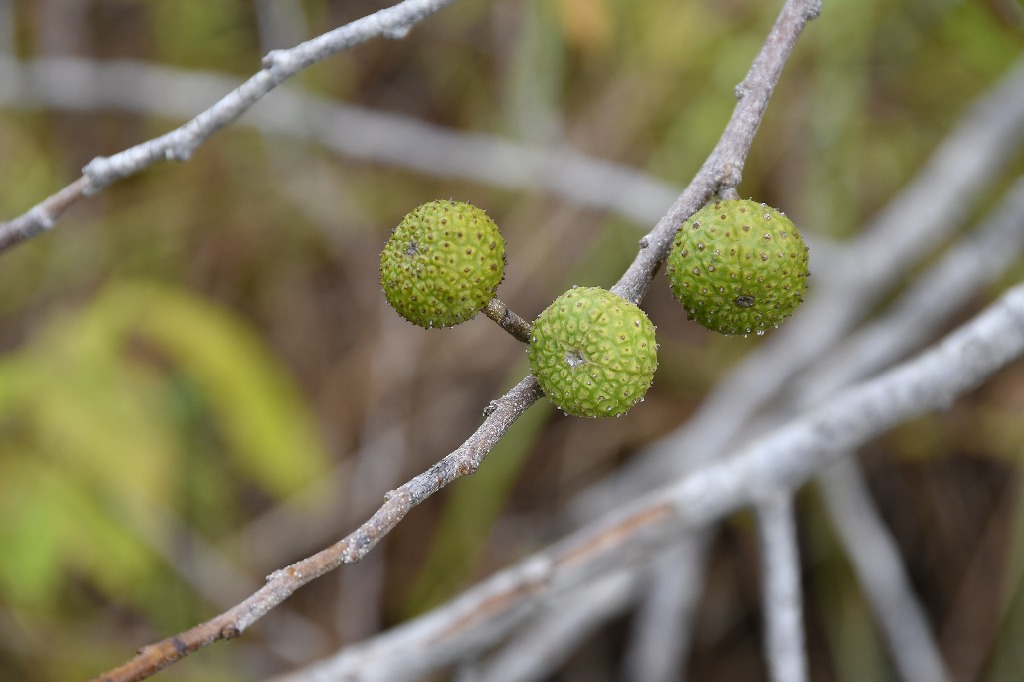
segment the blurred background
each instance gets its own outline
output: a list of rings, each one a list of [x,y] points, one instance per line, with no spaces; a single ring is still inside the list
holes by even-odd
[[[48,233],[0,255],[0,680],[64,680],[90,677],[127,659],[140,646],[188,628],[238,602],[261,584],[265,575],[346,535],[378,506],[384,495],[458,446],[480,423],[482,410],[528,371],[523,347],[483,317],[455,329],[423,331],[388,309],[377,282],[378,255],[393,225],[419,203],[449,196],[485,207],[508,241],[508,273],[498,296],[530,320],[569,285],[611,286],[647,232],[712,150],[734,106],[733,88],[742,79],[782,3],[747,0],[457,0],[398,40],[374,40],[307,69],[197,150],[187,163],[161,163],[78,204]],[[230,645],[218,644],[159,674],[167,680],[250,680],[288,670],[424,611],[565,533],[564,509],[576,493],[615,472],[636,450],[682,424],[719,379],[763,340],[718,337],[685,320],[659,275],[643,305],[659,329],[660,366],[647,401],[619,420],[594,421],[561,416],[545,399],[521,418],[475,476],[458,481],[417,509],[362,563],[317,580]],[[851,238],[916,172],[969,106],[1011,68],[1024,47],[1024,11],[1017,0],[826,1],[787,66],[749,158],[739,193],[780,207],[824,250]],[[173,129],[259,69],[266,51],[295,44],[392,3],[315,0],[0,0],[0,220],[11,219],[79,176],[82,165]],[[955,679],[1021,679],[1024,624],[1021,456],[1024,448],[1024,367],[1019,362],[944,413],[907,423],[866,446],[860,456]],[[815,496],[800,497],[809,653],[814,680],[896,679],[868,609]],[[688,671],[691,680],[764,679],[755,535],[748,514],[728,520],[713,544]],[[488,172],[469,173],[415,137],[443,132],[459,142],[501,139],[523,150],[560,147],[636,170],[651,193],[614,197],[618,210],[519,178],[504,156],[469,159]],[[570,658],[552,680],[618,679],[629,615],[612,622]],[[357,125],[366,114],[411,134],[407,155],[377,155],[374,136]],[[1024,168],[1020,154],[970,211],[981,216]],[[1024,274],[1021,260],[955,318],[960,323]],[[325,105],[338,119],[337,139],[321,122]]]

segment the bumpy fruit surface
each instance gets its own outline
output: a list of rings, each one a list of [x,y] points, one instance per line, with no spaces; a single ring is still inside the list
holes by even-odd
[[[688,318],[695,320],[708,329],[725,334],[761,334],[776,326],[802,302],[808,274],[808,252],[801,236],[791,221],[778,210],[750,200],[719,200],[705,206],[685,222],[679,230],[667,261],[667,274],[675,297],[685,308]]]
[[[651,384],[657,366],[655,328],[645,313],[634,304],[604,289],[575,287],[555,300],[533,323],[528,353],[532,372],[549,398],[566,413],[586,417],[607,417],[620,415],[643,398]]]
[[[504,276],[505,244],[494,221],[481,209],[466,203],[447,200],[437,200],[425,204],[408,213],[394,230],[382,253],[380,266],[381,282],[386,299],[397,312],[410,322],[427,328],[456,325],[473,318],[492,298]]]

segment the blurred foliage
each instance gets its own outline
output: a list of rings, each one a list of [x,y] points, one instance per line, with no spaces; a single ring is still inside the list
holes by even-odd
[[[503,228],[511,255],[501,298],[530,317],[569,285],[609,285],[633,257],[638,236],[650,228],[539,193],[521,193],[340,158],[313,143],[278,140],[230,125],[183,163],[158,165],[77,206],[48,234],[3,254],[0,269],[0,655],[0,679],[83,678],[119,663],[137,647],[201,621],[244,596],[244,587],[204,570],[206,556],[258,585],[262,574],[329,543],[365,519],[365,508],[349,500],[380,497],[448,452],[477,427],[482,408],[521,375],[522,349],[484,320],[430,334],[391,319],[378,294],[377,255],[389,229],[409,208],[434,197],[458,197],[485,206]],[[560,143],[641,169],[682,187],[712,149],[734,106],[733,92],[775,18],[780,2],[685,0],[459,0],[399,40],[373,41],[306,70],[294,82],[326,96],[462,130],[492,132],[537,145]],[[912,176],[963,111],[1019,58],[1024,41],[1019,5],[1007,0],[829,1],[801,39],[762,124],[739,190],[783,208],[805,230],[840,240],[850,237]],[[343,600],[347,571],[303,590],[289,605],[324,637],[318,656],[342,642],[341,631],[366,631],[441,601],[471,581],[558,537],[561,513],[571,495],[683,421],[705,393],[757,341],[714,337],[682,319],[665,286],[655,285],[644,305],[659,327],[661,366],[645,406],[610,424],[566,419],[536,408],[516,426],[478,473],[418,508],[383,545],[375,613],[351,614]],[[1020,485],[1022,377],[1018,369],[945,414],[909,424],[870,446],[868,471],[940,632],[976,631],[960,669],[999,680],[1015,679],[1024,614]],[[107,0],[81,3],[79,15],[57,0],[19,0],[0,6],[0,48],[26,58],[57,52],[97,58],[125,58],[244,77],[258,69],[269,41],[266,6],[277,2],[275,34],[311,37],[391,3]],[[13,217],[76,177],[82,164],[169,130],[175,120],[115,111],[90,113],[0,108],[0,218]],[[815,679],[886,679],[892,672],[867,608],[830,530],[808,514],[808,620]],[[737,588],[757,592],[738,548],[751,540],[742,526],[717,545],[701,619],[711,624],[693,652],[692,673],[700,679],[761,679],[757,600],[728,595]],[[214,648],[160,674],[167,679],[254,679],[293,665],[259,640],[276,636],[270,627],[246,634],[253,647]],[[975,543],[1000,522],[1006,526],[999,577],[981,585],[969,578]],[[372,445],[389,424],[407,445],[384,454]],[[996,604],[998,613],[979,618],[957,606],[970,598]],[[956,488],[971,466],[987,472]],[[934,505],[939,491],[959,502]],[[991,188],[996,199],[1014,172]]]
[[[307,408],[293,383],[251,328],[220,308],[178,289],[139,281],[111,281],[78,311],[55,310],[32,335],[32,341],[0,358],[0,540],[7,549],[0,564],[0,597],[18,621],[62,609],[76,589],[67,579],[76,575],[117,608],[135,610],[163,629],[189,625],[169,618],[158,581],[175,579],[164,564],[176,561],[169,553],[180,528],[166,520],[172,509],[188,519],[190,533],[221,537],[239,521],[245,487],[261,490],[270,504],[308,486],[328,463]]]

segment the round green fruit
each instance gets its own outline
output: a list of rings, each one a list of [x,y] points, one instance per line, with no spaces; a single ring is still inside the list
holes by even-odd
[[[684,306],[688,318],[695,320],[708,329],[725,334],[760,334],[775,327],[794,311],[802,301],[808,275],[808,250],[794,224],[778,210],[750,200],[719,200],[705,206],[682,224],[667,260],[667,273],[675,298]]]
[[[532,372],[549,398],[566,413],[586,417],[608,417],[623,414],[633,405],[642,400],[652,382],[657,365],[655,328],[642,309],[605,289],[574,287],[555,300],[533,323],[528,353]]]
[[[381,255],[380,271],[382,288],[389,303],[401,316],[413,323],[426,328],[456,325],[473,318],[493,297],[504,276],[505,243],[495,223],[482,209],[463,202],[437,200],[422,205],[408,214],[393,231]]]

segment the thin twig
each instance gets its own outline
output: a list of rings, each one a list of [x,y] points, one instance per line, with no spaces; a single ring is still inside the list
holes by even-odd
[[[979,227],[950,245],[945,256],[920,274],[884,315],[863,327],[814,365],[794,392],[799,396],[797,409],[805,409],[853,381],[892,364],[941,330],[953,315],[989,284],[1002,277],[1024,248],[1024,179],[1016,181],[1005,197]],[[842,463],[822,476],[828,509],[871,605],[894,661],[905,680],[948,680],[939,651],[920,603],[904,573],[898,552],[864,486],[855,464]]]
[[[946,255],[919,275],[882,316],[865,325],[813,366],[796,389],[796,409],[805,409],[853,381],[892,364],[938,333],[951,317],[988,284],[998,280],[1018,258],[1024,246],[1024,179],[1016,181],[1006,196],[979,227],[961,237],[947,249]],[[828,511],[864,590],[901,677],[910,680],[948,680],[935,638],[929,627],[920,602],[906,576],[897,549],[861,479],[857,464],[842,462],[821,475]]]
[[[314,555],[271,574],[262,588],[234,607],[208,621],[178,635],[142,648],[137,656],[125,664],[96,678],[97,682],[125,682],[144,679],[185,656],[216,641],[236,637],[302,586],[346,563],[355,563],[372,550],[381,539],[400,522],[411,509],[456,478],[473,473],[486,455],[511,425],[541,395],[533,377],[527,377],[507,393],[474,434],[463,445],[426,471],[385,496],[385,503],[368,521],[342,540]]]
[[[774,682],[803,682],[808,679],[803,621],[800,561],[796,532],[796,522],[792,494],[788,491],[779,491],[758,505],[758,523],[763,572],[763,608],[765,623],[765,648],[769,666],[769,678]]]
[[[717,460],[681,480],[653,491],[515,566],[509,567],[439,608],[368,641],[347,648],[328,659],[280,678],[278,682],[336,680],[349,676],[363,680],[417,680],[496,643],[549,602],[584,582],[623,568],[663,550],[666,539],[704,527],[747,505],[760,503],[779,490],[794,489],[863,442],[908,419],[946,406],[1024,353],[1024,285],[1018,285],[931,349],[871,380],[841,392],[728,457]]]
[[[824,500],[830,513],[829,517],[851,561],[859,582],[874,611],[901,679],[911,681],[944,682],[949,677],[925,614],[903,566],[898,547],[885,526],[871,498],[856,461],[847,458],[837,462],[819,475]]]
[[[1024,244],[1024,178],[1017,181],[997,208],[977,228],[952,244],[943,258],[923,272],[884,315],[858,331],[816,365],[796,392],[805,408],[847,384],[891,364],[937,333],[948,320],[987,284],[999,279],[1019,256]],[[904,680],[948,680],[939,649],[919,601],[905,573],[897,548],[864,486],[857,464],[842,462],[821,475],[828,510],[880,626],[894,662]]]
[[[492,298],[483,310],[486,316],[495,322],[503,329],[516,339],[524,343],[530,344],[532,324],[513,311],[503,302],[496,298]]]
[[[84,167],[82,177],[64,189],[41,202],[21,217],[0,224],[0,251],[51,228],[56,220],[69,206],[85,196],[95,194],[114,182],[137,173],[160,160],[185,160],[210,136],[236,119],[282,82],[302,69],[358,44],[380,36],[395,38],[403,37],[415,24],[454,0],[405,0],[400,3],[372,14],[286,50],[272,50],[263,59],[262,69],[215,104],[175,130],[109,157],[97,157]]]
[[[828,395],[840,387],[891,364],[937,333],[950,317],[987,284],[999,279],[1019,256],[1024,244],[1024,178],[1015,183],[1006,197],[978,228],[962,237],[949,248],[945,256],[921,274],[884,315],[856,332],[818,364],[796,391],[805,407]],[[905,573],[898,551],[867,490],[856,462],[841,462],[821,475],[828,511],[879,623],[894,662],[904,680],[945,680],[949,677],[921,605]]]
[[[84,196],[89,182],[87,178],[83,177],[36,205],[26,213],[10,221],[0,223],[0,252],[24,240],[50,229],[59,217]]]
[[[678,227],[722,188],[734,188],[739,184],[747,155],[782,70],[807,22],[816,17],[821,9],[821,0],[789,0],[785,4],[746,76],[735,91],[738,102],[724,131],[714,149],[694,178],[653,229],[640,241],[643,246],[630,266],[610,291],[638,304],[644,297],[658,267],[667,255]]]

